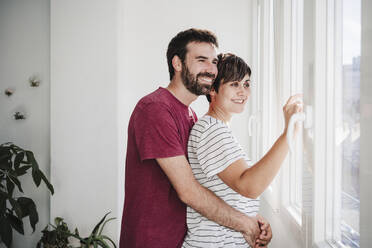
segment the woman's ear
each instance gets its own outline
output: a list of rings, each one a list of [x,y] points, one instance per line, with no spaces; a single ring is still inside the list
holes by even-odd
[[[214,88],[212,88],[209,93],[209,94],[211,98],[212,101],[215,97],[217,93]]]
[[[180,58],[176,55],[172,58],[172,63],[174,70],[178,72],[182,71],[182,62]]]

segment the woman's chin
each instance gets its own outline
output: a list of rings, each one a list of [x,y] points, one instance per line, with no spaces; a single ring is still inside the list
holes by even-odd
[[[244,107],[234,110],[234,112],[232,113],[237,114],[242,114],[240,113],[244,112]]]

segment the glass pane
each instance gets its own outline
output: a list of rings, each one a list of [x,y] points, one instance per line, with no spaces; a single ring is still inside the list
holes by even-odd
[[[361,29],[361,0],[344,0],[343,3],[343,84],[342,104],[343,138],[342,147],[343,152],[342,157],[342,196],[341,227],[342,243],[348,247],[359,247],[359,211],[360,207],[359,186],[360,143],[360,63]]]

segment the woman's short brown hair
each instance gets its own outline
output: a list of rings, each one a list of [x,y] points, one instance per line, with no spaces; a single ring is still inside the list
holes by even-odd
[[[245,62],[242,58],[230,53],[221,54],[218,55],[218,63],[217,67],[218,69],[218,73],[216,78],[212,86],[215,91],[218,92],[220,85],[225,83],[230,82],[240,81],[247,75],[251,76],[251,70],[249,66]],[[210,96],[211,95],[207,94],[207,98],[210,103],[211,101]]]

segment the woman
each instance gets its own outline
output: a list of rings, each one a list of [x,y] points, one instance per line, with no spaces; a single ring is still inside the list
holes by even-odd
[[[248,65],[240,58],[232,54],[219,54],[218,73],[210,93],[207,97],[210,104],[208,113],[197,121],[190,134],[188,146],[189,161],[196,179],[204,186],[208,188],[231,206],[250,216],[256,216],[259,209],[259,202],[256,198],[266,189],[277,173],[288,151],[288,147],[285,139],[288,122],[291,115],[302,110],[296,101],[299,97],[298,95],[290,98],[283,109],[286,124],[284,131],[267,154],[258,162],[250,167],[250,161],[232,134],[228,124],[233,114],[242,112],[250,94],[250,79],[251,71]],[[242,234],[231,229],[219,225],[207,219],[188,206],[187,213],[187,220],[188,230],[183,247],[249,247]],[[266,245],[259,240],[256,245]]]

